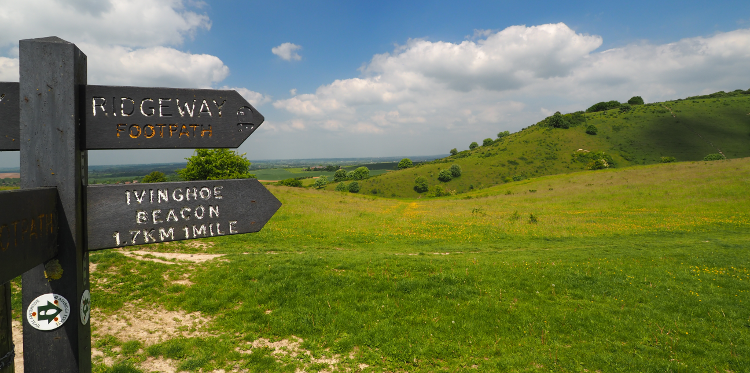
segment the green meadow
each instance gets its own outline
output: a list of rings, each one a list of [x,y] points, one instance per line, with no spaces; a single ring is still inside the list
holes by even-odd
[[[99,372],[189,371],[312,372],[558,371],[565,372],[603,371],[741,372],[750,370],[750,255],[750,197],[750,158],[708,162],[700,161],[645,165],[535,177],[440,198],[400,199],[310,189],[267,186],[284,204],[260,233],[95,252],[91,254],[92,322],[95,370]],[[20,318],[20,281],[16,280],[13,297],[16,318]],[[131,333],[144,319],[166,315],[143,328],[140,336]],[[203,262],[189,260],[206,254],[223,255]],[[120,332],[107,329],[118,322],[125,325]],[[189,254],[180,258],[162,258],[169,253]]]

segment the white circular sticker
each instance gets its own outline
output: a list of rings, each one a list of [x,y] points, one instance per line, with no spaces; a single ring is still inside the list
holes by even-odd
[[[39,330],[53,330],[61,326],[68,318],[70,314],[70,307],[69,302],[62,296],[57,294],[49,293],[40,296],[33,300],[27,309],[26,314],[26,319],[31,326]]]
[[[90,294],[89,290],[85,290],[82,295],[80,305],[80,318],[83,325],[85,325],[88,323],[90,316]]]

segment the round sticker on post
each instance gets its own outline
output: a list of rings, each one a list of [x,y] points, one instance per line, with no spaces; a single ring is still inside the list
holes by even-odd
[[[85,290],[82,295],[80,305],[80,319],[82,324],[85,325],[89,322],[90,314],[90,294],[89,290]]]
[[[40,296],[36,298],[31,302],[26,311],[26,318],[28,323],[37,330],[53,330],[61,326],[68,318],[70,314],[70,303],[62,296],[57,294],[49,293]]]

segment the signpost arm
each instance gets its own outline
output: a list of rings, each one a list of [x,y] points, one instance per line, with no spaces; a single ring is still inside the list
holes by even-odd
[[[82,93],[86,80],[87,61],[85,56],[75,45],[55,37],[21,40],[19,46],[20,84],[20,168],[22,188],[45,187],[56,187],[58,191],[57,211],[59,227],[58,232],[58,254],[47,266],[49,279],[45,274],[45,265],[40,264],[22,275],[23,309],[24,314],[31,302],[42,294],[53,293],[63,296],[70,304],[70,318],[59,328],[49,331],[41,331],[31,327],[25,317],[23,330],[24,350],[24,369],[25,373],[48,372],[91,372],[91,354],[90,323],[83,324],[78,316],[81,296],[89,288],[88,269],[88,256],[84,247],[83,184],[86,153],[82,151],[81,143]]]

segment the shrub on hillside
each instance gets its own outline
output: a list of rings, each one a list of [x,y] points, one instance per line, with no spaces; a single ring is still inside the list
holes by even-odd
[[[420,176],[417,176],[415,180],[414,190],[419,193],[423,193],[428,191],[428,186],[427,181],[424,177]]]
[[[567,121],[559,111],[556,111],[552,116],[548,118],[548,123],[551,127],[558,128],[569,128],[569,124]]]
[[[302,187],[302,182],[299,180],[295,178],[287,178],[289,179],[285,179],[278,182],[279,185],[291,187]]]
[[[444,169],[442,171],[441,169],[438,175],[438,180],[445,182],[451,181],[453,177],[450,169]]]
[[[328,182],[327,176],[321,176],[315,181],[314,186],[314,188],[319,189],[320,189],[326,186]]]
[[[491,138],[487,138],[483,140],[483,145],[481,146],[488,146],[493,144],[494,142]]]
[[[588,125],[586,129],[586,133],[590,135],[596,135],[598,131],[597,127],[596,127],[593,125]]]
[[[368,168],[364,166],[355,169],[352,178],[354,180],[363,180],[368,178],[370,172]]]
[[[520,175],[514,175],[512,178],[513,181],[520,181],[524,179],[524,176]]]
[[[598,158],[600,159],[595,159],[590,161],[587,165],[587,169],[592,170],[596,170],[608,168],[610,167],[608,162],[604,159],[602,158]]]
[[[347,187],[345,183],[344,182],[340,182],[336,187],[335,190],[338,191],[343,192],[347,191]]]
[[[621,113],[625,113],[631,110],[632,108],[633,107],[629,104],[625,103],[621,105],[619,109]]]
[[[352,181],[347,187],[348,191],[351,193],[358,193],[360,189],[360,186],[357,181]]]
[[[346,172],[346,179],[349,180],[355,179],[354,178],[355,172],[353,171],[350,171]]]
[[[413,166],[413,162],[409,159],[407,158],[403,158],[398,164],[398,169],[404,169],[409,168]]]
[[[641,96],[635,96],[628,100],[628,104],[633,105],[644,105],[645,102],[644,101]]]
[[[453,178],[461,176],[462,172],[462,171],[461,167],[457,164],[454,164],[450,167],[450,171],[452,175]]]
[[[334,182],[336,182],[346,180],[347,176],[346,175],[346,171],[343,169],[337,169],[334,175]]]
[[[498,139],[501,139],[505,137],[510,135],[510,132],[508,131],[502,131],[497,134]]]
[[[588,169],[598,169],[614,167],[614,161],[610,155],[602,151],[590,152],[587,150],[580,149],[572,154],[574,160],[582,163],[586,163]],[[602,162],[595,162],[600,160]]]
[[[705,156],[703,160],[706,161],[710,161],[723,160],[727,158],[722,155],[723,154],[717,153],[713,153],[706,156]]]
[[[477,142],[472,142],[469,147],[470,150],[474,150],[475,149],[479,146]]]
[[[450,150],[450,153],[453,157],[453,155],[457,155],[458,153],[457,149],[455,148],[454,148]]]
[[[620,107],[620,103],[615,100],[611,100],[613,101],[604,102],[600,102],[591,106],[591,107],[586,110],[586,112],[597,112],[604,111],[612,109],[615,109]]]
[[[660,162],[663,163],[669,163],[676,162],[676,158],[674,157],[668,156],[664,156],[660,158]]]
[[[436,185],[431,188],[429,195],[433,197],[437,197],[446,196],[450,194],[443,186],[439,185]]]

